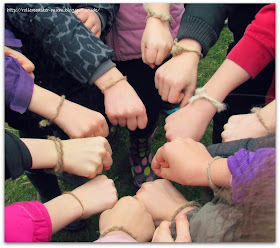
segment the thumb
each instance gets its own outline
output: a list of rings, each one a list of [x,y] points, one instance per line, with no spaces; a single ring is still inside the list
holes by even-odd
[[[190,228],[188,220],[185,214],[180,214],[176,219],[176,227],[177,237],[175,241],[176,242],[192,242],[190,234],[190,232],[189,228]]]

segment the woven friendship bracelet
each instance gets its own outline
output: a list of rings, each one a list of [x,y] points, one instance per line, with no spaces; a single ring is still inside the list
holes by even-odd
[[[253,113],[257,113],[256,114],[259,120],[262,124],[263,126],[269,134],[273,132],[268,128],[268,127],[265,122],[260,113],[261,108],[255,107],[251,109],[252,114]]]
[[[217,195],[215,194],[219,191],[219,187],[216,186],[213,181],[211,176],[210,169],[211,166],[214,161],[218,159],[220,159],[223,157],[218,156],[214,157],[210,162],[209,160],[208,165],[206,171],[207,177],[209,181],[209,184],[213,191],[214,191],[214,195]]]
[[[150,17],[154,17],[159,19],[163,22],[168,21],[170,24],[172,21],[172,16],[170,14],[166,13],[158,13],[151,10],[150,8],[144,7],[147,13],[146,20]]]
[[[203,54],[201,52],[194,50],[188,49],[183,47],[178,43],[178,39],[176,38],[174,41],[174,43],[170,53],[172,56],[176,56],[181,54],[183,51],[190,52],[194,52],[198,54],[201,60],[203,58]]]
[[[110,228],[105,231],[101,234],[100,235],[99,239],[103,237],[109,233],[113,231],[121,231],[126,233],[131,237],[136,240],[137,240],[135,236],[130,232],[128,230],[121,226],[114,226]]]
[[[53,141],[54,142],[57,153],[57,163],[55,167],[51,169],[45,169],[46,172],[54,174],[62,173],[63,169],[63,156],[64,156],[62,143],[60,139],[54,136],[49,136],[48,139]]]
[[[176,210],[172,217],[172,222],[176,217],[184,208],[188,207],[192,207],[197,206],[195,207],[200,207],[200,204],[196,203],[198,202],[192,201],[190,202],[188,202]]]
[[[102,93],[104,93],[105,90],[111,87],[116,84],[122,80],[127,80],[127,78],[128,77],[124,76],[119,79],[112,82],[108,84],[102,89]]]
[[[73,196],[80,204],[82,208],[82,216],[79,218],[82,219],[85,213],[84,207],[82,203],[78,197],[73,193],[69,191],[70,192],[65,192],[62,194],[69,194]]]
[[[46,119],[40,121],[39,124],[40,127],[45,127],[50,125],[54,120],[54,119],[58,117],[60,110],[65,99],[65,95],[62,95],[58,106],[56,111],[56,115],[50,120]]]
[[[203,98],[204,98],[211,102],[217,110],[218,113],[226,109],[226,104],[222,103],[221,103],[213,98],[207,95],[205,91],[205,88],[197,88],[195,91],[195,95],[190,98],[189,103],[191,103],[198,99]]]

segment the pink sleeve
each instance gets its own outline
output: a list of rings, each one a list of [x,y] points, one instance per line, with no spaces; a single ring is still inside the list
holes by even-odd
[[[126,242],[137,242],[136,240],[131,237],[127,236],[128,235],[116,234],[110,234],[112,235],[107,235],[104,237],[95,241],[96,242],[100,242],[100,243],[104,242],[105,243]]]
[[[246,28],[244,35],[227,56],[227,58],[231,60],[240,66],[250,74],[252,78],[255,78],[269,63],[275,59],[275,4],[269,4],[261,9],[257,14],[254,21]]]
[[[29,202],[18,202],[5,207],[5,242],[49,242],[51,238],[52,232],[52,225],[50,217],[48,212],[45,206],[41,202],[37,201],[31,201]]]

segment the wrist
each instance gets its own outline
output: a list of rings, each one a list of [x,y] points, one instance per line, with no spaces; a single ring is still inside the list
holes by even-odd
[[[103,237],[111,235],[116,234],[127,236],[131,238],[132,238],[130,235],[123,231],[117,230],[119,231],[112,231],[104,235]]]
[[[264,108],[260,109],[260,114],[264,121],[268,129],[272,131],[273,132],[275,132],[276,124],[275,115],[275,111],[271,111],[271,112],[270,114],[267,110],[266,112],[265,106]]]
[[[210,167],[209,170],[209,171],[212,181],[216,186],[230,188],[231,174],[227,164],[227,158],[221,158],[212,162]],[[210,186],[209,179],[208,181],[208,186]],[[205,173],[206,175],[208,174],[206,173]]]
[[[165,28],[169,30],[169,22],[167,21],[162,22],[164,21],[162,21],[158,18],[151,16],[146,20],[146,26],[152,26],[153,28],[157,28],[159,26]]]
[[[94,81],[94,84],[102,91],[111,83],[119,80],[118,85],[121,81],[126,81],[125,79],[121,80],[120,80],[123,76],[124,77],[120,71],[115,67],[113,67]],[[113,85],[113,86],[109,88],[104,91],[104,94],[111,88],[115,87],[115,85]]]

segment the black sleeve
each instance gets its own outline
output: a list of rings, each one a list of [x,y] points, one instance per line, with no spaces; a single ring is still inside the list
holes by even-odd
[[[189,38],[194,39],[200,43],[202,47],[202,52],[205,57],[211,47],[215,44],[219,37],[220,33],[224,27],[224,23],[228,16],[230,12],[234,11],[236,5],[230,4],[187,4],[183,15],[181,21],[180,26],[177,37],[179,40],[185,38]]]
[[[15,179],[23,174],[25,170],[27,170],[31,168],[32,164],[32,158],[28,148],[27,147],[18,137],[6,130],[5,131],[5,180],[11,177]]]
[[[243,148],[249,151],[255,151],[260,148],[273,147],[275,147],[275,134],[271,134],[269,135],[257,138],[251,138],[243,139],[227,142],[215,144],[213,144],[207,147],[208,152],[209,152],[212,157],[219,156],[226,158],[232,155],[237,152],[241,149]]]

